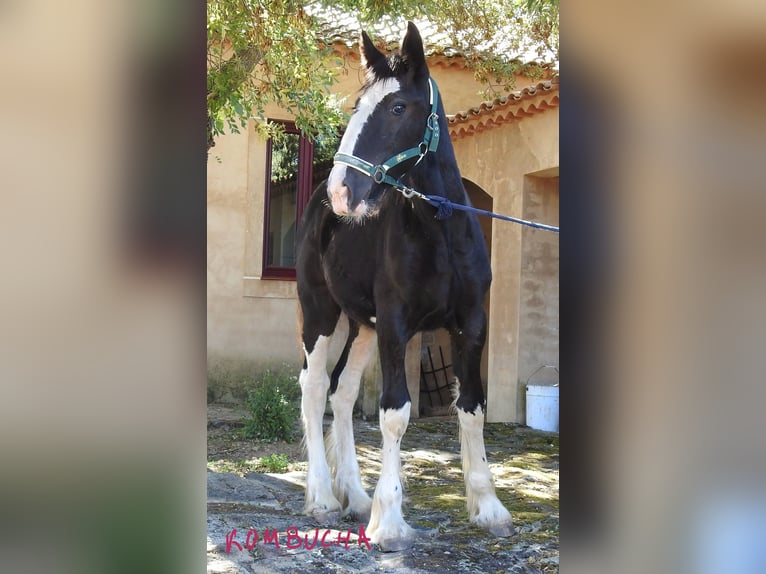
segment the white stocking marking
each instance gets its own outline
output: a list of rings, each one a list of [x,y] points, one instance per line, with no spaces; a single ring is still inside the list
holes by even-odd
[[[336,391],[331,395],[330,400],[333,410],[333,421],[327,442],[327,451],[330,464],[334,469],[333,491],[338,500],[346,506],[345,513],[365,518],[370,513],[371,499],[362,486],[361,478],[354,443],[352,416],[353,407],[358,394],[362,373],[369,360],[376,338],[375,330],[360,326],[359,332],[352,344],[345,367],[340,375]]]
[[[408,401],[401,409],[380,410],[380,425],[383,437],[382,467],[381,474],[374,495],[370,522],[366,533],[374,543],[384,543],[390,540],[398,540],[411,539],[413,535],[412,529],[404,521],[401,509],[402,497],[402,487],[400,479],[400,443],[408,425],[410,414],[410,402]]]
[[[340,510],[340,504],[332,492],[329,468],[325,455],[322,424],[326,401],[326,395],[330,382],[326,368],[327,354],[330,338],[325,336],[319,336],[311,353],[307,353],[304,346],[307,368],[301,371],[299,380],[302,391],[301,409],[304,426],[304,434],[308,458],[305,509],[306,514],[315,514],[320,516]]]
[[[469,517],[471,521],[484,528],[510,528],[512,523],[510,514],[498,499],[495,493],[492,475],[487,462],[483,438],[484,411],[481,406],[477,406],[473,414],[457,408],[460,427],[461,453]]]

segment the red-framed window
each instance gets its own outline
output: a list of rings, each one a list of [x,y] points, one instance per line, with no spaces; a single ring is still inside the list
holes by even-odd
[[[332,159],[337,145],[336,141],[324,143],[303,136],[292,121],[269,120],[283,125],[285,136],[277,139],[270,138],[267,145],[263,264],[262,279],[295,280],[295,249],[296,232],[304,209],[314,189],[327,177],[332,166]]]

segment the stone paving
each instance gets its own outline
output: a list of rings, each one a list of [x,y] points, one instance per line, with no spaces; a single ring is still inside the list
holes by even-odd
[[[405,480],[404,518],[422,534],[413,547],[406,551],[386,554],[368,546],[358,537],[360,525],[345,519],[330,529],[318,526],[311,517],[302,515],[306,464],[296,445],[277,443],[268,446],[268,452],[285,452],[292,460],[288,472],[280,474],[249,472],[246,459],[262,455],[255,443],[236,438],[236,409],[209,408],[209,426],[218,438],[209,442],[208,489],[208,574],[324,572],[349,572],[407,574],[439,572],[513,573],[558,572],[558,435],[535,431],[519,425],[487,424],[485,430],[486,448],[499,497],[513,515],[515,532],[510,538],[498,539],[468,523],[460,464],[456,417],[444,417],[412,420],[402,443],[402,463]],[[365,486],[372,495],[380,468],[379,448],[381,440],[377,423],[356,420],[354,425],[359,460]],[[225,448],[220,448],[220,436],[229,432]]]

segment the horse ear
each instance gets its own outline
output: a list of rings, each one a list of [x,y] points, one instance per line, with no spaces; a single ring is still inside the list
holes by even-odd
[[[417,28],[413,22],[408,21],[407,30],[403,38],[400,51],[402,56],[407,62],[410,73],[416,78],[424,74],[428,76],[428,71],[426,63],[422,38]]]
[[[362,30],[361,32],[360,45],[360,53],[362,65],[367,71],[368,75],[375,73],[375,69],[383,61],[385,61],[385,55],[377,49],[367,33]]]

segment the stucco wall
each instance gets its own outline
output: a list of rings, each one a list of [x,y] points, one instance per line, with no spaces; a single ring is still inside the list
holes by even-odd
[[[234,359],[277,364],[287,361],[293,363],[299,360],[295,322],[297,308],[294,300],[275,297],[253,298],[245,297],[243,278],[245,274],[245,253],[248,207],[247,197],[248,179],[248,143],[246,134],[221,137],[213,149],[208,167],[207,280],[208,354],[212,360]],[[222,159],[219,165],[216,155]]]
[[[525,227],[522,232],[522,248],[519,341],[519,395],[525,397],[525,383],[529,380],[537,384],[559,382],[555,369],[542,367],[559,366],[559,235],[548,231]],[[559,197],[558,177],[526,176],[524,190],[524,218],[558,226]]]
[[[558,167],[558,108],[518,121],[506,124],[474,136],[461,138],[454,143],[462,175],[478,185],[493,198],[493,207],[496,212],[517,217],[524,216],[524,175]],[[492,228],[492,255],[493,282],[490,292],[490,316],[488,338],[488,372],[487,417],[489,421],[524,422],[524,398],[519,391],[519,363],[521,275],[523,226],[506,222],[496,222]]]

